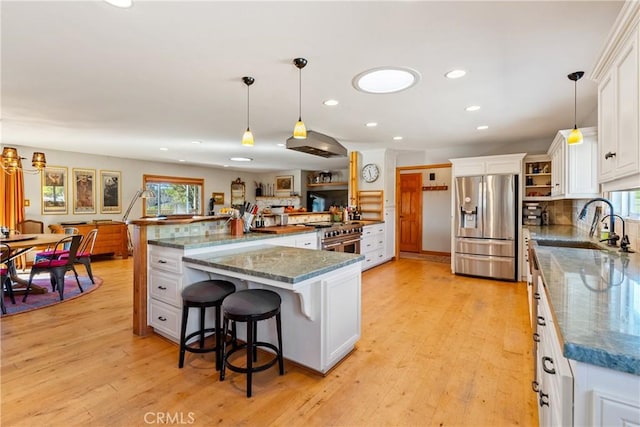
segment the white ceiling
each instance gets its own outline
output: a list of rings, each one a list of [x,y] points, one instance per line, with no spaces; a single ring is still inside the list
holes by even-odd
[[[255,172],[290,169],[330,169],[340,163],[276,146],[289,138],[298,115],[298,72],[291,60],[303,56],[310,62],[302,72],[302,117],[309,128],[335,137],[350,150],[385,148],[422,151],[467,148],[470,154],[486,144],[508,153],[515,143],[553,139],[557,130],[573,127],[574,85],[565,75],[581,69],[587,74],[578,84],[578,125],[595,118],[596,85],[587,77],[623,3],[617,1],[471,2],[401,1],[299,2],[136,1],[131,9],[119,9],[100,1],[1,1],[2,70],[2,143],[160,161],[186,160],[188,164],[238,167],[228,160],[234,155],[254,158],[253,163],[239,166]],[[396,94],[372,95],[355,91],[351,78],[366,69],[388,65],[412,67],[423,76],[418,86]],[[257,80],[251,88],[251,127],[255,136],[255,147],[242,147],[240,141],[246,125],[246,87],[240,78],[248,74]],[[469,74],[458,80],[444,79],[445,71],[463,67]],[[341,102],[334,108],[321,104],[329,97]],[[482,105],[478,112],[463,111],[470,104]],[[376,128],[364,127],[370,121],[380,123]],[[479,132],[476,127],[485,123],[490,128]],[[391,139],[398,134],[405,138],[400,142]]]

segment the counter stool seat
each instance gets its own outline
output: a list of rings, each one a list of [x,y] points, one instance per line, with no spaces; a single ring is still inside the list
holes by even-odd
[[[221,317],[220,307],[225,297],[235,292],[235,285],[229,281],[221,280],[206,280],[191,284],[183,289],[182,293],[183,305],[181,331],[179,361],[179,368],[183,368],[184,362],[185,352],[200,353],[216,352],[216,370],[220,370],[222,358],[221,347],[222,338]],[[186,336],[189,310],[191,307],[198,308],[200,312],[199,321],[199,329]],[[215,327],[211,328],[205,328],[205,312],[208,307],[215,307]],[[215,333],[215,347],[205,347],[204,342],[206,333]],[[188,344],[189,340],[195,336],[199,336],[199,348]],[[227,333],[224,335],[226,343]]]
[[[279,374],[284,376],[284,368],[282,348],[281,313],[280,314],[281,298],[276,292],[264,289],[249,289],[239,291],[226,297],[222,303],[223,321],[223,334],[228,334],[229,321],[247,323],[246,344],[239,345],[227,352],[226,342],[222,342],[222,366],[220,370],[220,380],[223,381],[225,376],[225,368],[247,375],[247,398],[252,396],[252,374],[269,368],[277,362],[279,366]],[[278,346],[265,342],[257,341],[257,321],[268,319],[275,316]],[[257,347],[269,348],[275,352],[274,358],[261,365],[254,366],[253,362],[257,362]],[[228,358],[235,352],[246,349],[246,367],[240,367],[231,363]]]

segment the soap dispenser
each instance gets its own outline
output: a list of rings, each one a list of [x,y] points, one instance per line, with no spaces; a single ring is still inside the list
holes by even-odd
[[[607,240],[609,237],[609,229],[607,223],[605,223],[601,231],[600,239],[603,240]]]

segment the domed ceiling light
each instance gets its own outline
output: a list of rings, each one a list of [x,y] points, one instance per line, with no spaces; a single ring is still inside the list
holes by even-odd
[[[254,77],[246,76],[241,78],[247,87],[247,128],[243,135],[242,140],[242,145],[247,146],[254,146],[254,138],[252,133],[250,129],[250,116],[249,112],[250,106],[249,88],[255,81]]]
[[[304,123],[301,118],[301,70],[307,65],[308,61],[304,58],[295,58],[293,61],[294,65],[299,69],[299,118],[295,125],[293,133],[293,137],[296,139],[307,139],[307,132],[306,127]]]
[[[574,128],[570,133],[567,142],[570,145],[575,145],[583,143],[583,136],[581,132],[577,127],[577,81],[583,77],[584,73],[583,71],[577,71],[566,76],[571,80],[574,81]]]
[[[405,67],[381,67],[368,70],[356,75],[352,81],[353,86],[358,90],[363,92],[375,94],[388,94],[402,91],[414,86],[420,81],[420,74],[415,70]]]

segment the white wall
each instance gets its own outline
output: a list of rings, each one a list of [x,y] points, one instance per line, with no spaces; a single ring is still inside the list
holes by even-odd
[[[73,215],[73,194],[72,187],[68,184],[67,193],[67,199],[68,209],[67,214],[49,214],[43,215],[41,209],[41,175],[25,174],[25,198],[30,201],[30,206],[25,208],[25,218],[39,220],[45,222],[45,231],[49,224],[67,221],[90,221],[96,219],[104,219],[121,220],[123,215],[136,191],[142,187],[143,174],[152,174],[181,177],[204,178],[205,182],[205,193],[204,208],[206,213],[209,198],[212,192],[223,192],[225,196],[225,204],[220,206],[216,205],[216,213],[221,206],[229,206],[231,182],[240,177],[246,184],[246,191],[247,201],[255,202],[255,187],[254,182],[260,179],[255,174],[219,169],[167,163],[150,162],[116,157],[92,155],[51,150],[44,148],[38,148],[16,146],[21,156],[30,159],[34,151],[43,151],[46,155],[48,166],[60,166],[68,168],[68,178],[72,175],[72,168],[95,169],[97,179],[101,170],[121,171],[122,201],[122,212],[118,214],[100,214],[100,192],[97,187],[96,204],[96,214]],[[128,219],[138,219],[142,214],[142,203],[139,199],[135,204]],[[289,170],[276,175],[292,175]],[[298,176],[297,183],[298,187],[300,182]]]

